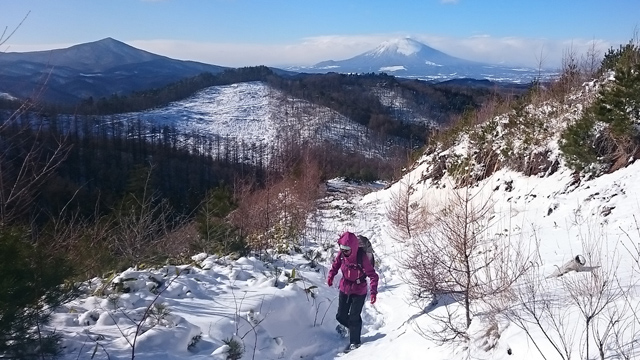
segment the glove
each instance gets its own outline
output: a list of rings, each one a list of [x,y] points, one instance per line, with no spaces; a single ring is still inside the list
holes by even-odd
[[[333,284],[333,280],[332,278],[328,278],[327,283],[329,287],[330,285],[330,288]]]
[[[376,300],[377,300],[376,298],[377,294],[371,294],[370,297],[370,302],[372,305],[375,304]]]

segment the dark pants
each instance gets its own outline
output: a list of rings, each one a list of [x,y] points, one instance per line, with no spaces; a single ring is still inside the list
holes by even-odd
[[[338,322],[349,329],[350,339],[350,344],[361,344],[361,333],[362,325],[361,312],[365,301],[366,295],[348,295],[342,292],[339,293],[338,311],[336,317]]]

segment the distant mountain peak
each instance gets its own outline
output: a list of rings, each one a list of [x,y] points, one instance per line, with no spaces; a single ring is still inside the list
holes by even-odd
[[[393,53],[406,56],[410,56],[418,53],[426,46],[423,44],[409,37],[404,37],[406,38],[401,38],[389,40],[382,43],[376,48],[368,53],[368,55],[373,56],[384,56],[388,54]]]
[[[315,65],[315,69],[354,73],[369,72],[385,72],[397,75],[409,75],[418,76],[428,74],[438,75],[445,66],[449,68],[444,70],[454,75],[465,69],[461,68],[480,64],[454,57],[426,45],[410,37],[405,37],[384,41],[374,49],[346,60],[321,62]]]
[[[488,64],[464,59],[453,56],[429,46],[409,36],[386,40],[373,49],[350,58],[342,60],[329,60],[320,62],[312,66],[303,68],[305,72],[320,73],[326,72],[349,73],[355,74],[362,73],[378,73],[382,72],[399,77],[438,81],[463,78],[478,79],[486,79],[505,82],[523,82],[527,83],[541,75],[534,69],[518,67],[514,68],[504,65]]]
[[[0,98],[7,97],[3,93],[22,98],[32,97],[32,89],[42,87],[40,74],[47,73],[47,90],[42,94],[42,99],[49,102],[73,103],[91,96],[97,98],[114,94],[122,94],[164,86],[171,82],[198,75],[204,72],[217,73],[224,70],[222,67],[189,61],[176,60],[136,48],[113,38],[109,37],[95,41],[71,46],[67,48],[19,53],[0,53]],[[17,87],[13,84],[30,84],[27,86]]]
[[[82,45],[87,45],[91,44],[98,45],[125,46],[130,47],[130,45],[118,40],[111,37],[107,37],[102,39],[84,44],[79,44]]]
[[[97,51],[120,52],[133,52],[137,54],[145,53],[147,55],[151,55],[151,53],[143,50],[138,49],[123,42],[110,37],[108,37],[96,41],[74,45],[65,50]],[[160,56],[154,54],[154,56]]]

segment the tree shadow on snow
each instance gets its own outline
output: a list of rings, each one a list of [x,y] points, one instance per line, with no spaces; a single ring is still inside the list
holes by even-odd
[[[392,291],[400,286],[398,285],[400,284],[395,284],[391,285],[380,285],[378,286],[378,290],[379,292],[386,291]]]
[[[438,308],[443,306],[447,306],[460,301],[461,294],[451,293],[446,294],[442,294],[434,295],[433,300],[423,309],[423,313],[426,314],[431,312]]]
[[[363,336],[362,335],[361,340],[363,343],[366,342],[374,341],[385,337],[387,335],[382,333],[378,333],[370,336]]]
[[[421,316],[429,313],[440,307],[450,305],[454,303],[459,302],[459,298],[462,294],[449,293],[451,294],[442,294],[434,295],[433,300],[419,312],[411,316],[405,323],[410,322],[416,319]]]

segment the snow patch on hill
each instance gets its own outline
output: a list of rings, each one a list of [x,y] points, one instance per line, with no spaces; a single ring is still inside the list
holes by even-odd
[[[398,66],[389,66],[381,67],[379,70],[379,72],[393,72],[397,71],[406,70],[406,69],[404,66],[400,65]]]
[[[8,93],[0,92],[0,99],[12,100],[16,100],[18,99],[9,94]]]
[[[182,133],[215,138],[219,140],[215,149],[211,149],[213,155],[226,151],[225,146],[239,146],[252,149],[267,149],[271,146],[285,145],[288,136],[317,143],[329,142],[353,151],[360,152],[369,157],[385,157],[384,151],[375,141],[367,128],[326,107],[317,106],[306,101],[289,97],[277,90],[261,82],[248,82],[229,85],[209,87],[184,100],[173,102],[164,107],[140,112],[122,114],[115,116],[116,121],[136,121],[140,119],[155,127],[175,127]],[[108,117],[110,122],[114,117]]]

